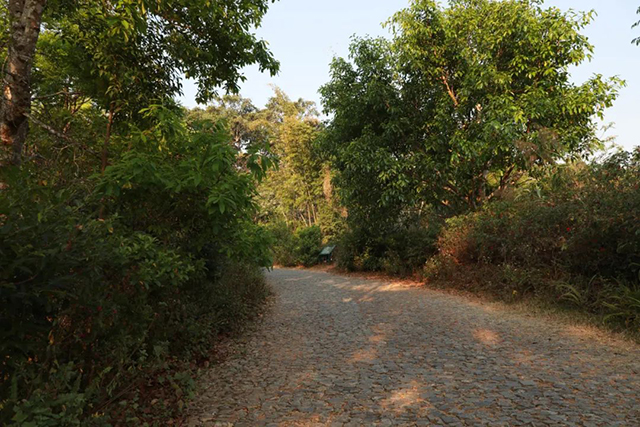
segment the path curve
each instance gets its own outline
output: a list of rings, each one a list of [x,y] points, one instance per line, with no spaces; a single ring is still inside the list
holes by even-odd
[[[205,388],[191,408],[190,426],[209,426],[408,425],[468,425],[541,426],[545,425],[622,426],[640,425],[640,352],[638,346],[597,339],[579,329],[429,289],[408,287],[391,281],[338,276],[326,272],[281,269],[266,274],[276,294],[275,304],[258,330],[249,337],[243,352],[216,366],[201,381]]]

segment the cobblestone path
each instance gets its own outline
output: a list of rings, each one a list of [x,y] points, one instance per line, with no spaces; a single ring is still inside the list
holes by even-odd
[[[191,408],[190,426],[262,426],[477,425],[506,426],[527,425],[640,426],[640,352],[638,347],[595,336],[580,329],[424,288],[413,288],[389,281],[338,276],[318,271],[277,270],[266,274],[276,294],[276,302],[257,331],[250,336],[243,351],[211,369],[207,377],[200,379],[205,388]]]

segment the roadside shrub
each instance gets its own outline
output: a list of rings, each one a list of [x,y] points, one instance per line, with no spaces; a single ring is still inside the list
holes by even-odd
[[[269,223],[268,228],[272,243],[272,249],[274,264],[286,267],[290,267],[302,265],[308,267],[312,266],[318,263],[319,254],[322,248],[323,237],[321,228],[316,225],[308,227],[301,227],[294,231],[284,222]]]
[[[101,425],[165,421],[179,405],[171,405],[188,397],[192,385],[188,363],[207,358],[215,338],[241,328],[257,311],[268,292],[258,268],[269,265],[268,234],[253,222],[255,182],[264,172],[260,155],[250,150],[243,154],[241,165],[227,135],[212,123],[196,123],[188,130],[177,112],[156,105],[145,112],[150,126],[144,131],[132,130],[131,146],[101,174],[58,185],[51,170],[5,168],[0,179],[0,425]],[[170,403],[167,412],[141,414],[136,409],[156,395]]]
[[[425,228],[413,226],[393,233],[386,237],[385,244],[387,248],[382,259],[382,270],[389,274],[404,276],[408,276],[419,270],[425,263],[435,252],[435,244],[437,237],[438,227]]]
[[[318,263],[318,257],[321,250],[322,242],[322,232],[319,226],[315,225],[309,227],[301,228],[296,231],[294,235],[295,247],[294,252],[296,262],[307,267],[314,265]]]
[[[350,227],[341,234],[338,240],[336,248],[334,252],[334,257],[335,263],[338,268],[350,271],[355,271],[360,267],[360,263],[357,260],[359,254],[363,251],[366,244],[366,238],[363,229],[361,228]]]
[[[383,271],[389,274],[407,276],[421,270],[425,263],[436,251],[436,243],[441,221],[434,216],[423,223],[413,221],[405,225],[399,225],[388,230],[375,233],[364,227],[352,227],[344,233],[339,241],[336,257],[336,263],[338,267],[349,270],[378,271]]]
[[[489,203],[480,211],[449,219],[438,241],[439,255],[425,266],[425,274],[432,279],[451,275],[452,269],[462,269],[466,266],[497,266],[490,273],[479,280],[498,295],[534,294],[553,301],[559,300],[606,317],[609,321],[635,328],[640,327],[640,313],[636,298],[640,277],[640,150],[634,153],[619,153],[589,165],[565,165],[529,187],[521,188],[500,200]]]
[[[295,250],[296,242],[294,234],[287,223],[283,221],[278,221],[267,224],[267,229],[271,236],[272,245],[271,246],[274,264],[285,267],[291,267],[297,265]]]

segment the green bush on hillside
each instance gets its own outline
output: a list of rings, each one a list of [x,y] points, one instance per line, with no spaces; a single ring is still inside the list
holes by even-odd
[[[293,232],[287,223],[283,221],[279,221],[277,222],[272,222],[267,224],[267,228],[270,234],[272,242],[271,251],[272,249],[273,260],[274,264],[285,267],[290,267],[298,265],[294,251],[296,243]]]
[[[241,327],[256,311],[268,293],[258,267],[270,265],[267,234],[253,222],[255,182],[264,172],[265,163],[257,153],[249,151],[243,155],[243,167],[238,167],[238,155],[225,132],[211,123],[196,123],[188,130],[178,112],[157,105],[147,111],[147,119],[152,125],[145,132],[132,132],[132,149],[125,152],[102,174],[59,184],[54,169],[23,166],[22,170],[10,168],[2,170],[0,206],[0,338],[0,424],[50,426],[118,423],[135,413],[138,404],[131,400],[147,398],[162,387],[156,378],[162,373],[181,394],[166,399],[186,399],[192,380],[178,372],[190,361],[207,358],[214,339]],[[172,413],[157,414],[165,422]],[[146,395],[138,394],[146,387]]]
[[[322,244],[322,233],[320,227],[316,225],[308,227],[300,228],[295,232],[294,237],[296,243],[294,251],[298,263],[308,267],[317,263]]]
[[[322,242],[323,238],[321,228],[316,225],[308,227],[302,227],[294,231],[284,222],[275,222],[268,225],[273,244],[272,249],[274,264],[286,267],[291,267],[301,265],[308,267],[318,263],[319,254],[322,248]]]
[[[373,233],[362,227],[353,227],[342,235],[337,247],[336,262],[338,267],[349,270],[378,271],[383,271],[389,274],[406,276],[420,270],[428,258],[436,252],[436,243],[441,221],[436,216],[432,216],[422,223],[414,221],[406,225],[400,225],[387,231],[382,230],[378,233]]]
[[[640,326],[640,183],[640,151],[634,154],[624,153],[612,155],[601,162],[579,167],[565,166],[529,187],[521,188],[500,200],[489,203],[482,210],[450,219],[438,241],[439,255],[428,262],[425,272],[431,278],[444,276],[469,266],[494,267],[491,274],[480,274],[479,283],[498,295],[533,294],[549,300],[568,302],[590,312],[605,316],[610,321],[636,328]]]

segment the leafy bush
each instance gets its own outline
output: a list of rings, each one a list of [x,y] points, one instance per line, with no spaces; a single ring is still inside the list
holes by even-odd
[[[317,264],[323,238],[320,226],[303,227],[293,232],[289,226],[283,222],[277,222],[269,225],[269,229],[273,243],[272,248],[274,263],[281,266],[288,267],[303,265],[307,267]]]
[[[440,220],[434,216],[430,216],[427,220],[422,222],[412,221],[407,224],[394,227],[389,230],[374,234],[363,227],[353,227],[343,234],[338,246],[336,261],[338,267],[350,270],[383,271],[389,274],[407,276],[421,269],[429,257],[435,253],[438,233],[440,226]]]
[[[484,274],[479,281],[498,295],[534,294],[553,301],[560,300],[576,305],[585,310],[606,316],[608,320],[634,328],[640,326],[640,306],[637,302],[640,273],[640,152],[616,154],[590,165],[568,165],[560,167],[548,176],[497,201],[488,204],[480,211],[450,219],[438,242],[439,255],[427,264],[425,272],[430,278],[446,276],[466,266],[496,266],[490,274]]]
[[[274,264],[286,267],[291,267],[297,265],[296,257],[294,252],[296,243],[293,232],[287,223],[283,221],[277,221],[279,222],[268,223],[267,228],[270,233],[272,241],[272,251]]]
[[[309,227],[301,228],[296,231],[294,235],[295,245],[294,251],[297,263],[301,264],[308,267],[317,263],[319,254],[321,250],[322,240],[322,233],[320,227],[315,225]]]
[[[192,384],[188,373],[180,374],[190,361],[207,358],[214,339],[241,327],[256,311],[268,292],[258,267],[270,265],[267,233],[253,223],[255,186],[269,162],[251,147],[241,155],[230,145],[228,135],[211,123],[193,123],[189,129],[178,112],[156,105],[145,111],[148,125],[144,131],[132,130],[128,149],[102,174],[60,183],[51,169],[25,166],[21,169],[3,168],[0,178],[0,368],[0,425],[77,425],[117,423],[138,415],[139,400],[160,392],[159,373],[170,382],[173,395],[162,401],[183,400]],[[147,383],[158,383],[144,393]],[[162,413],[156,422],[172,414]],[[153,412],[144,416],[153,422]]]

